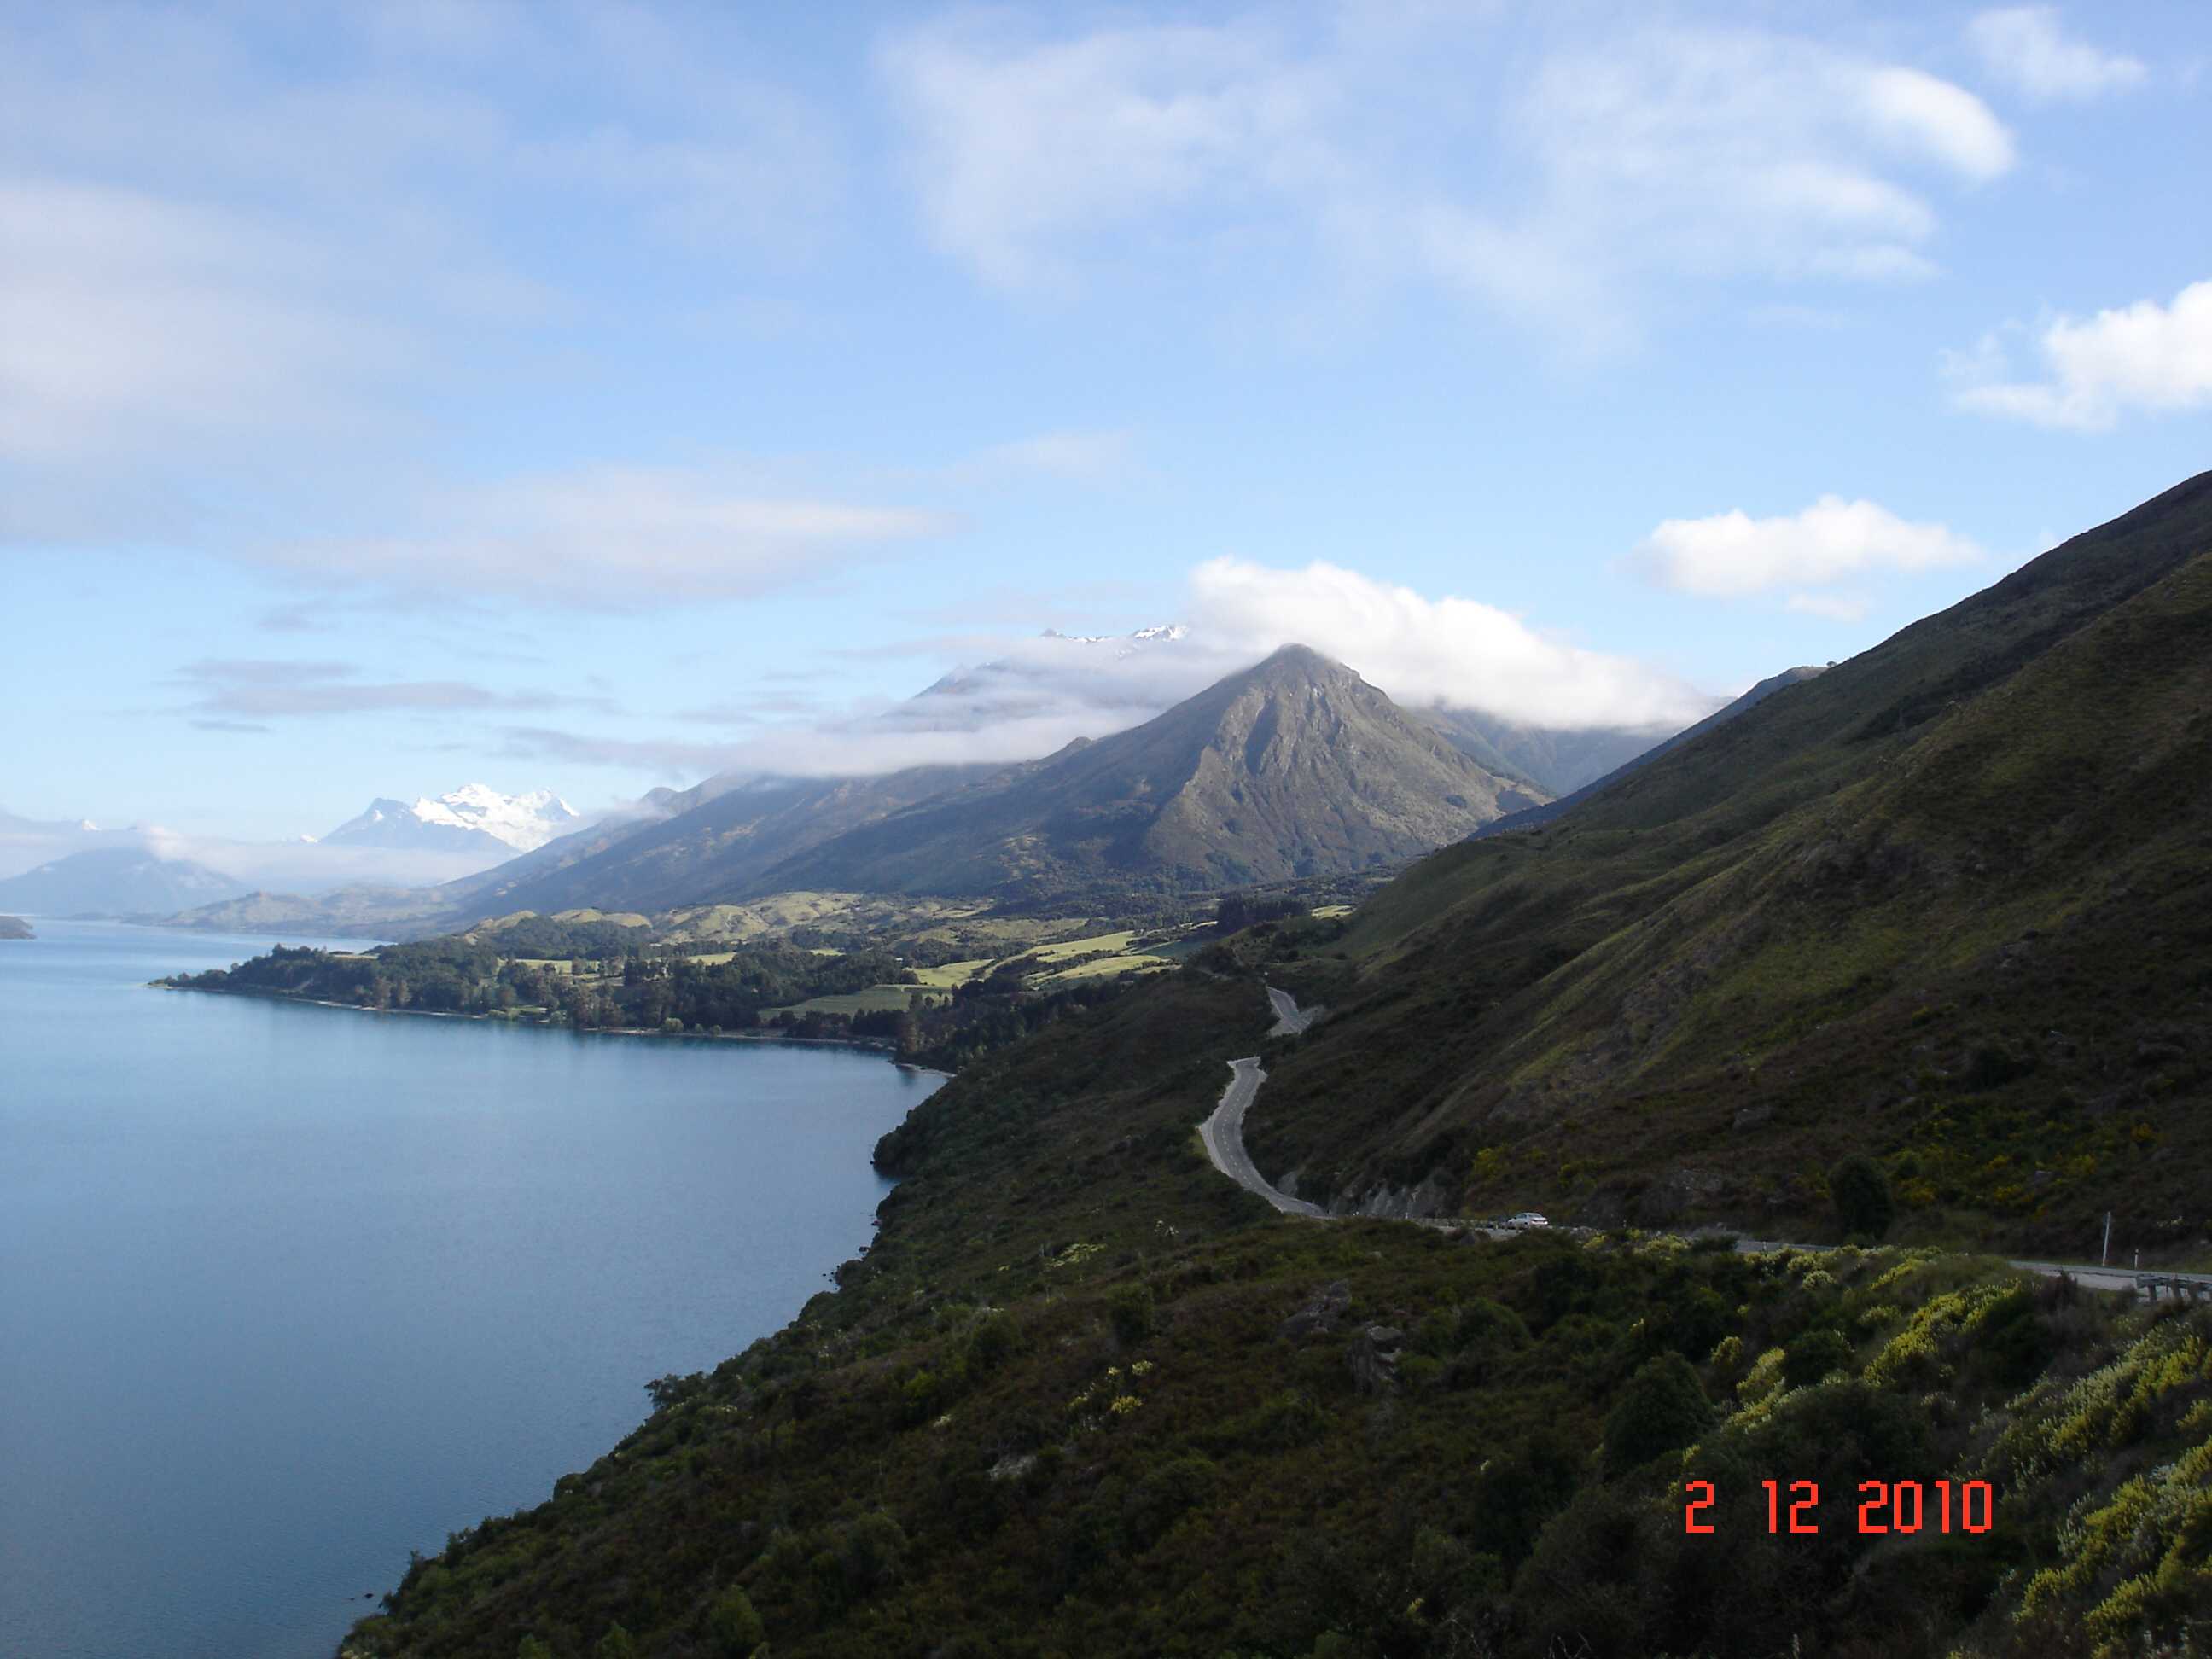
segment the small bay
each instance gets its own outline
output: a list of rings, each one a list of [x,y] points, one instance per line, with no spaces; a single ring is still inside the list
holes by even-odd
[[[863,1051],[830,1047],[592,1035],[146,988],[156,975],[232,963],[270,941],[45,920],[34,941],[0,943],[0,1653],[82,1659],[136,1654],[316,1659],[448,1532],[544,1499],[559,1474],[589,1465],[645,1415],[648,1378],[707,1368],[787,1321],[870,1237],[869,1218],[887,1187],[868,1164],[873,1141],[940,1083]]]

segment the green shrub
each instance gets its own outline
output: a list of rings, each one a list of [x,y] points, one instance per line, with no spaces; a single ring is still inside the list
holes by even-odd
[[[1503,1304],[1493,1300],[1479,1298],[1462,1306],[1457,1313],[1455,1339],[1458,1349],[1477,1348],[1492,1352],[1504,1352],[1526,1346],[1530,1339],[1529,1330],[1519,1314]]]
[[[1164,1535],[1181,1516],[1212,1499],[1220,1485],[1218,1467],[1206,1457],[1193,1455],[1175,1458],[1150,1470],[1136,1483],[1124,1508],[1127,1536],[1138,1549],[1146,1548]]]
[[[1598,1269],[1577,1250],[1555,1255],[1538,1266],[1530,1278],[1538,1321],[1548,1328],[1585,1305],[1601,1281]]]
[[[1650,1506],[1620,1487],[1587,1487],[1544,1528],[1537,1546],[1514,1583],[1516,1620],[1531,1640],[1519,1650],[1534,1654],[1638,1655],[1652,1652],[1650,1632],[1663,1626],[1662,1614],[1666,1593],[1664,1564],[1675,1552],[1661,1519]]]
[[[982,1319],[971,1332],[966,1346],[966,1369],[972,1376],[987,1376],[998,1369],[1015,1352],[1017,1342],[1012,1323],[1004,1314],[994,1313]]]
[[[1108,1299],[1109,1319],[1116,1339],[1125,1346],[1133,1346],[1145,1340],[1153,1331],[1154,1298],[1149,1287],[1140,1284],[1127,1284],[1116,1287]]]
[[[1838,1331],[1823,1328],[1806,1331],[1785,1344],[1782,1370],[1784,1386],[1794,1389],[1819,1382],[1832,1372],[1853,1370],[1854,1352],[1851,1344]]]
[[[1828,1184],[1838,1219],[1846,1234],[1878,1239],[1887,1234],[1894,1219],[1895,1202],[1886,1172],[1873,1158],[1863,1154],[1854,1154],[1840,1161],[1829,1173]]]
[[[1975,1323],[1972,1358],[1974,1364],[1998,1383],[2013,1388],[2024,1387],[2041,1372],[2057,1346],[2047,1326],[2038,1316],[2034,1297],[2023,1287],[1988,1305]]]
[[[1692,1444],[1713,1424],[1715,1414],[1693,1370],[1680,1354],[1668,1352],[1646,1362],[1627,1382],[1606,1422],[1602,1443],[1607,1471],[1618,1474]]]
[[[763,1625],[743,1587],[731,1586],[714,1601],[708,1616],[708,1631],[718,1652],[726,1659],[745,1659],[767,1640]]]
[[[848,1592],[855,1596],[865,1595],[898,1577],[908,1549],[908,1539],[898,1522],[884,1510],[878,1510],[858,1518],[844,1529],[837,1555]]]
[[[1540,1427],[1522,1443],[1492,1458],[1477,1482],[1473,1541],[1478,1550],[1512,1565],[1526,1557],[1545,1521],[1567,1504],[1578,1488],[1586,1455],[1576,1439],[1557,1427]]]
[[[1328,1415],[1315,1401],[1300,1391],[1285,1390],[1269,1397],[1256,1407],[1230,1420],[1212,1439],[1225,1449],[1249,1449],[1257,1450],[1287,1450],[1311,1443],[1327,1432]]]

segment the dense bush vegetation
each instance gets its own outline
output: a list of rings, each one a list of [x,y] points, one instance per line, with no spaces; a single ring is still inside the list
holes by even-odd
[[[177,977],[164,982],[181,988],[307,997],[380,1009],[530,1015],[584,1029],[614,1027],[660,1030],[672,1018],[681,1030],[742,1029],[759,1024],[762,1010],[912,979],[908,968],[884,952],[822,954],[779,943],[754,944],[724,953],[728,959],[711,962],[641,946],[586,956],[587,948],[608,949],[600,923],[534,939],[539,948],[566,945],[554,959],[530,958],[511,929],[492,937],[462,935],[392,945],[356,956],[283,946],[231,969]]]
[[[751,1609],[776,1654],[1770,1655],[2112,1654],[2206,1633],[2212,1607],[2203,1555],[2212,1506],[2212,1316],[2160,1316],[2022,1290],[1995,1263],[1888,1252],[1735,1257],[1656,1241],[1461,1243],[1403,1226],[1281,1223],[1107,1268],[1076,1243],[1043,1267],[1054,1289],[1000,1309],[950,1295],[917,1307],[892,1341],[807,1321],[684,1388],[617,1450],[533,1513],[478,1527],[410,1575],[388,1612],[356,1631],[356,1655],[509,1651],[524,1635],[580,1656],[618,1622],[651,1654],[725,1653],[722,1608]],[[2017,1396],[1978,1339],[2020,1297],[2068,1358]],[[1920,1530],[1860,1530],[1865,1481],[1917,1483]],[[1373,1326],[1424,1333],[1379,1384],[1355,1363]],[[1940,1480],[1994,1488],[1987,1531],[1937,1515]],[[1812,1331],[1843,1361],[1814,1381],[1792,1382],[1783,1357]],[[1724,1336],[1695,1358],[1668,1344],[1701,1324],[1707,1294],[1728,1307]],[[1710,1534],[1686,1531],[1686,1482],[1711,1482]],[[1571,1258],[1585,1268],[1564,1312],[1552,1267]],[[1770,1530],[1765,1481],[1781,1485],[1780,1530]]]

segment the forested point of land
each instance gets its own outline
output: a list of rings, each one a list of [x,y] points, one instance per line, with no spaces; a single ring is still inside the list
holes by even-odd
[[[453,936],[352,953],[282,945],[232,968],[169,976],[155,983],[173,988],[330,1002],[368,1009],[498,1018],[584,1030],[614,1030],[705,1036],[752,1032],[875,1042],[917,1064],[951,1068],[1115,994],[1110,978],[1036,991],[1027,981],[1038,963],[1018,955],[997,971],[949,988],[926,987],[916,971],[933,953],[867,948],[841,951],[771,940],[698,954],[646,943],[645,931],[604,922],[515,927],[489,937]],[[898,1005],[838,1011],[796,1007],[816,999],[884,997]]]

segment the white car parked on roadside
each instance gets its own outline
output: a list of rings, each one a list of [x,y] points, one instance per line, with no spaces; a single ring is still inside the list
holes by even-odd
[[[1504,1224],[1506,1227],[1518,1229],[1538,1229],[1548,1227],[1549,1224],[1546,1217],[1540,1213],[1533,1212],[1523,1212],[1509,1218]]]

